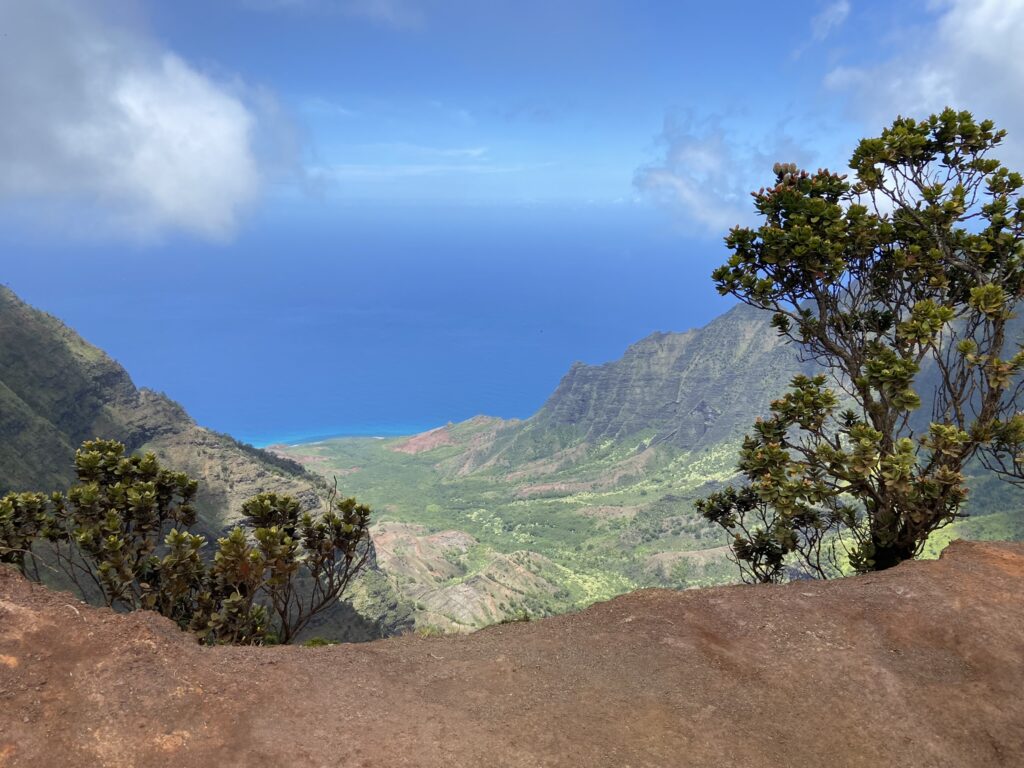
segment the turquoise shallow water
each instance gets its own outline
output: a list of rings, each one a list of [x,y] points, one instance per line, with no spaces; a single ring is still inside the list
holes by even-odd
[[[371,425],[361,428],[348,428],[337,431],[324,431],[288,432],[273,434],[237,434],[236,438],[260,448],[276,444],[284,444],[291,445],[316,442],[339,438],[355,437],[366,438],[384,438],[411,435],[428,430],[441,425],[395,425]]]

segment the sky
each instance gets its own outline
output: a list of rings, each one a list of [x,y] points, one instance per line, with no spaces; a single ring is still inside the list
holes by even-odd
[[[204,424],[259,444],[334,434],[384,434],[416,431],[481,413],[525,418],[539,408],[572,362],[604,363],[650,332],[699,327],[727,308],[707,275],[728,256],[721,241],[730,226],[752,221],[749,192],[766,183],[777,160],[809,167],[843,167],[859,137],[874,135],[898,114],[924,116],[949,104],[992,119],[1011,133],[1001,157],[1012,167],[1024,167],[1024,59],[1013,54],[1024,37],[1024,0],[805,0],[781,3],[530,0],[0,0],[0,279],[31,303],[59,317],[125,365],[138,384],[167,392]]]

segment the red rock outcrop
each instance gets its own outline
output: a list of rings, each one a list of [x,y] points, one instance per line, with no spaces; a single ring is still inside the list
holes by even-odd
[[[633,593],[575,614],[491,628],[471,635],[425,639],[409,636],[365,644],[315,648],[204,648],[154,614],[119,615],[84,605],[0,568],[0,766],[445,766],[878,766],[1024,766],[1024,544],[957,543],[938,561],[908,563],[888,572],[831,582]]]

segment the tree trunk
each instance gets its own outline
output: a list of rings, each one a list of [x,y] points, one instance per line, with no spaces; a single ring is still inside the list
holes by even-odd
[[[915,549],[895,544],[881,544],[874,541],[873,568],[874,571],[881,571],[895,566],[906,560],[913,559],[915,553]]]

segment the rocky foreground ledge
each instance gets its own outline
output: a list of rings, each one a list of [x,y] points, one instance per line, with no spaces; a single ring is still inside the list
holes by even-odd
[[[832,582],[633,593],[573,615],[496,627],[472,635],[430,639],[412,637],[326,648],[202,648],[155,614],[114,615],[25,581],[8,569],[0,569],[0,766],[616,766],[1014,766],[1024,765],[1024,545],[956,542],[939,561],[909,563],[889,572]]]

